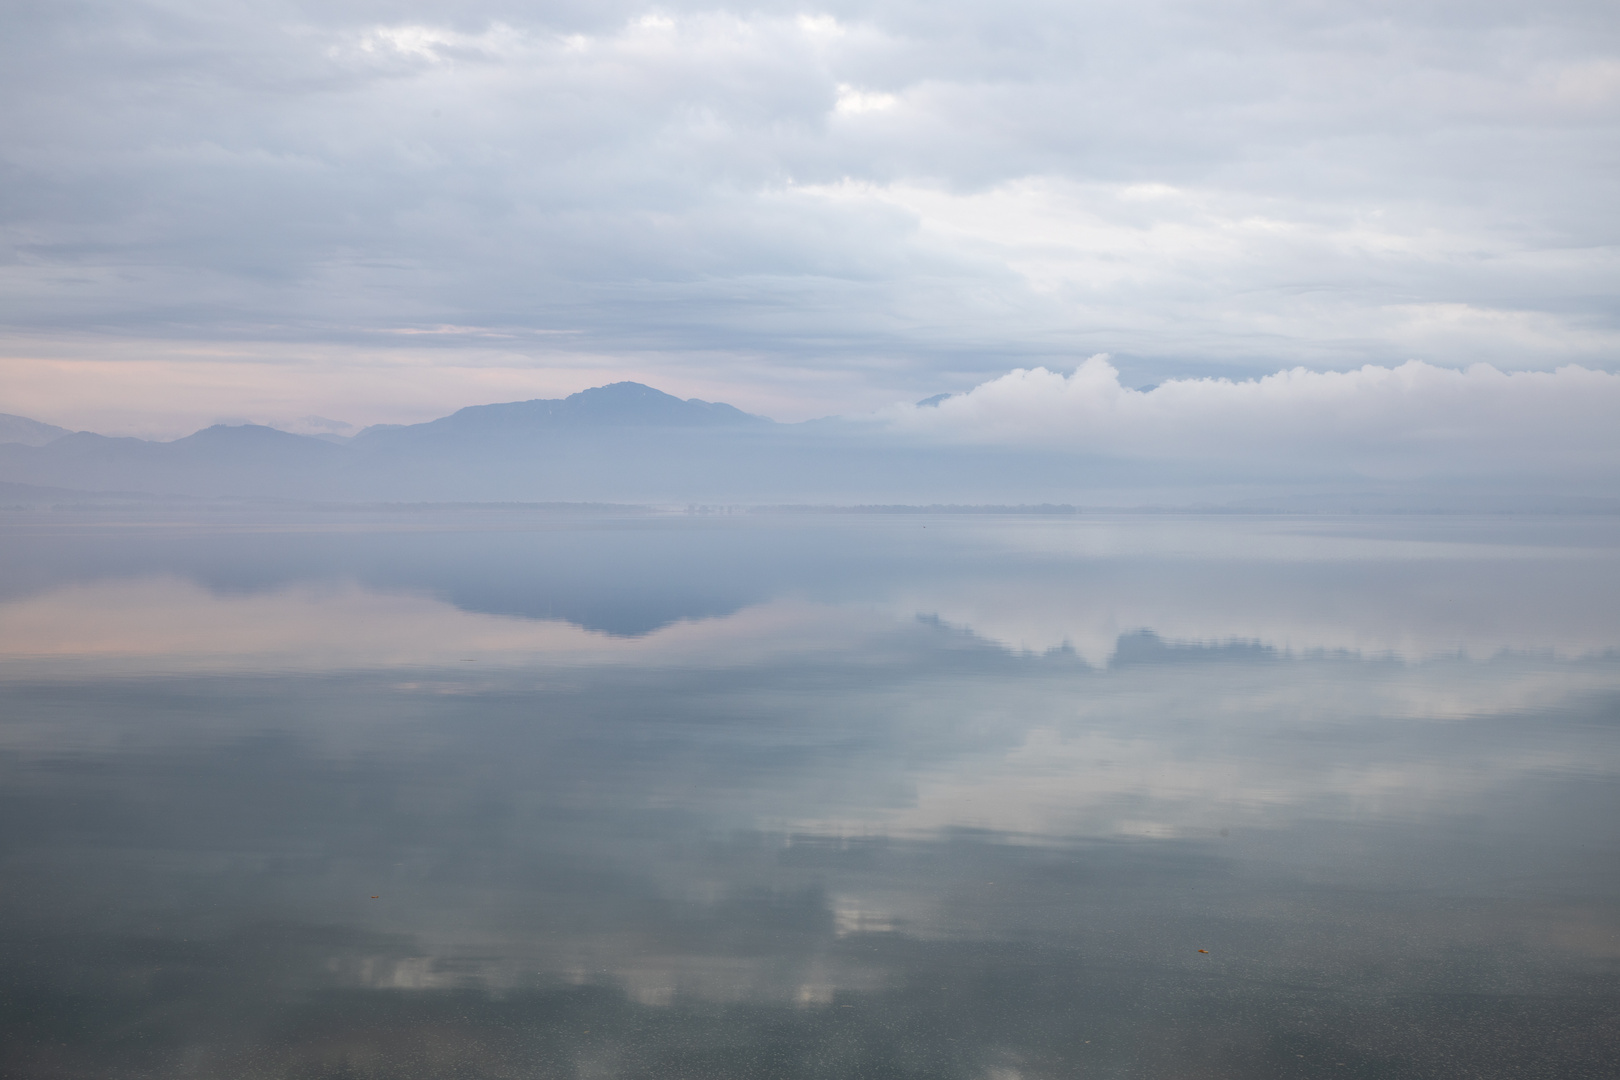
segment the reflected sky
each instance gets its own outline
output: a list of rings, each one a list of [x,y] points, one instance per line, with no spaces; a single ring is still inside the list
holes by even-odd
[[[513,514],[501,516],[360,515],[193,522],[14,517],[0,531],[0,934],[9,960],[1,1005],[6,1075],[545,1076],[1602,1076],[1614,1059],[1620,1014],[1620,523],[1610,519],[1014,518]]]

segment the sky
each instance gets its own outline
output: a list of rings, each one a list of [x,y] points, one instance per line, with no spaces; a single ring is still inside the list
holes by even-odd
[[[0,411],[91,430],[172,437],[216,421],[255,420],[306,432],[429,419],[473,403],[557,396],[625,378],[786,420],[878,412],[941,392],[993,396],[1037,368],[1062,382],[1103,353],[1122,391],[1274,376],[1440,369],[1488,380],[1513,372],[1550,373],[1568,402],[1611,401],[1620,360],[1620,19],[1611,3],[918,2],[709,4],[170,0],[0,1]],[[1534,423],[1559,427],[1542,394]]]

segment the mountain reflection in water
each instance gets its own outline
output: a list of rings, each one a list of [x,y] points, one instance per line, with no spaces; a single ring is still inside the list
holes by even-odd
[[[1620,1043],[1620,523],[1610,519],[1002,519],[545,515],[246,519],[199,524],[15,516],[0,528],[0,979],[0,1073],[22,1077],[468,1077],[1607,1076]]]

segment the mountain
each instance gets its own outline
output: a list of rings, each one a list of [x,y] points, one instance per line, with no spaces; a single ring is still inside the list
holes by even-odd
[[[473,406],[433,421],[412,425],[378,425],[341,442],[253,425],[217,425],[167,443],[83,433],[64,434],[43,445],[0,444],[0,481],[84,490],[148,492],[159,495],[264,497],[378,501],[533,501],[713,497],[718,490],[710,481],[728,475],[727,461],[762,463],[759,453],[739,453],[739,439],[770,438],[783,426],[721,403],[681,399],[638,383],[622,382],[555,399]]]
[[[361,445],[400,444],[422,440],[434,442],[453,438],[525,435],[565,429],[685,428],[700,429],[772,426],[773,421],[744,412],[730,405],[676,397],[640,383],[626,381],[586,390],[562,399],[544,399],[467,407],[440,419],[414,425],[378,425],[362,430],[352,440]]]
[[[368,428],[350,440],[355,469],[375,479],[370,489],[378,498],[471,501],[703,501],[763,493],[779,480],[794,429],[721,403],[681,399],[639,383],[623,382],[590,389],[565,398],[470,407],[426,424]]]
[[[71,433],[68,429],[20,416],[9,414],[0,414],[0,444],[10,443],[31,446],[42,446]]]
[[[1236,471],[1215,460],[1162,462],[1044,448],[955,443],[899,433],[879,423],[832,419],[783,425],[724,404],[678,398],[635,382],[598,387],[565,398],[474,406],[422,424],[372,427],[341,443],[252,425],[211,427],[168,443],[82,433],[62,434],[41,445],[0,442],[0,482],[90,492],[141,492],[158,497],[232,497],[368,503],[477,502],[692,504],[1041,504],[1251,507],[1254,511],[1425,507],[1494,509],[1565,507],[1581,489],[1537,494],[1515,487],[1368,480],[1349,469],[1279,460]],[[36,505],[45,497],[18,490],[16,503]],[[1580,504],[1591,513],[1613,506],[1611,498]]]
[[[310,497],[338,490],[323,478],[339,477],[346,459],[343,448],[323,441],[255,425],[231,426],[218,425],[170,442],[108,437],[87,432],[67,434],[42,446],[0,445],[0,480],[90,491],[139,491],[165,495]]]

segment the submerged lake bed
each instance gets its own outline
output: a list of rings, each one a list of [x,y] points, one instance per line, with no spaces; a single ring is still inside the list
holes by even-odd
[[[14,512],[0,519],[0,1072],[17,1077],[1247,1077],[1610,1076],[1620,1052],[1620,520],[1612,517],[678,513],[465,508],[257,513]]]

